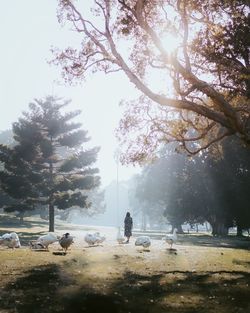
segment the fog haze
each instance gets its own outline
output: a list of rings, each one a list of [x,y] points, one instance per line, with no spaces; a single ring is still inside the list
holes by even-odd
[[[136,93],[135,89],[121,73],[106,75],[99,73],[91,76],[80,86],[71,86],[65,85],[60,74],[60,69],[47,62],[54,58],[50,50],[52,46],[59,47],[65,47],[74,40],[74,33],[66,28],[62,28],[58,23],[56,14],[57,2],[49,0],[25,1],[12,0],[3,3],[0,14],[1,22],[0,34],[2,41],[2,48],[0,52],[0,64],[1,68],[0,83],[0,100],[1,106],[0,131],[10,129],[12,124],[19,118],[22,112],[28,109],[28,104],[35,98],[42,98],[48,95],[52,95],[72,100],[70,110],[81,109],[82,113],[80,118],[84,129],[88,130],[91,138],[90,146],[101,146],[97,165],[100,169],[100,174],[102,178],[102,186],[106,186],[112,181],[117,179],[117,166],[114,158],[114,154],[117,148],[117,142],[113,132],[118,125],[121,114],[119,103],[122,98],[135,97]],[[130,168],[119,165],[119,179],[127,179],[139,169]]]

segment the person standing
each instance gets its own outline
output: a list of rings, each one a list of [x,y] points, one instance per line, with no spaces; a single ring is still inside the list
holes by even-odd
[[[126,243],[129,243],[129,240],[132,235],[133,221],[132,217],[130,216],[130,212],[128,212],[127,211],[126,216],[124,220],[124,236],[128,238],[127,239]]]

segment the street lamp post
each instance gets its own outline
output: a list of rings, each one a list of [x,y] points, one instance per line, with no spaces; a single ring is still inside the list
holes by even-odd
[[[119,149],[116,149],[114,156],[114,158],[116,162],[116,208],[117,206],[116,212],[117,226],[119,229],[120,219],[119,221],[120,217],[119,210],[120,212],[119,203],[119,163],[120,153]]]

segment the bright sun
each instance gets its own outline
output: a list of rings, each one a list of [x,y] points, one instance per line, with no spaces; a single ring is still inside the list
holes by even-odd
[[[174,36],[174,35],[169,33],[162,37],[161,40],[162,44],[167,53],[171,53],[175,52],[175,51],[180,44],[179,38]]]

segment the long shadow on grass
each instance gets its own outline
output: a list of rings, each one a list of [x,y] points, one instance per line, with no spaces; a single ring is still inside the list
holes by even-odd
[[[238,249],[250,249],[250,238],[248,237],[225,236],[219,237],[214,237],[210,235],[199,234],[199,235],[184,233],[186,234],[178,234],[178,237],[177,244],[190,245],[200,246],[213,247],[233,248]],[[135,237],[142,235],[149,235],[151,239],[163,240],[162,239],[165,234],[163,233],[152,233],[149,231],[144,232],[136,231],[133,234],[134,238]]]
[[[71,313],[79,313],[83,312],[94,313],[99,313],[103,312],[114,313],[129,312],[131,304],[135,305],[131,312],[148,312],[143,305],[140,309],[136,304],[138,296],[139,302],[144,299],[145,295],[149,292],[151,296],[157,298],[161,296],[163,291],[159,284],[159,279],[162,275],[144,276],[136,275],[129,273],[125,273],[123,279],[119,280],[108,289],[100,287],[103,282],[98,280],[94,283],[100,286],[97,291],[94,285],[90,285],[86,282],[79,285],[69,276],[61,272],[59,267],[56,264],[37,267],[25,273],[25,276],[20,278],[6,286],[2,291],[0,299],[0,311],[24,313],[50,313],[54,312]],[[131,284],[136,284],[137,280],[140,281],[144,280],[144,285],[140,288],[130,288]],[[83,268],[85,263],[80,263]],[[65,261],[66,266],[69,261]]]
[[[6,286],[2,291],[0,299],[0,311],[23,313],[50,313],[54,312],[69,313],[100,313],[104,312],[113,313],[177,313],[196,313],[204,312],[208,313],[221,312],[231,313],[236,312],[249,312],[250,306],[249,293],[250,273],[240,272],[212,272],[196,273],[176,271],[162,272],[152,275],[142,275],[130,271],[124,272],[123,277],[115,280],[105,280],[98,278],[91,284],[83,279],[80,283],[75,281],[72,275],[67,274],[58,266],[53,264],[36,268],[26,272],[24,276]],[[79,263],[77,259],[66,260],[64,266],[77,264],[73,271],[77,269],[88,270],[84,263]]]
[[[2,227],[6,228],[2,230],[0,230],[2,233],[11,232],[6,230],[6,229],[10,228],[19,228],[21,233],[22,232],[22,228],[45,227],[44,226],[48,229],[44,231],[46,233],[48,232],[49,224],[49,222],[45,220],[36,220],[28,219],[30,220],[25,220],[21,223],[20,224],[20,219],[14,216],[9,216],[0,214],[0,228]],[[61,224],[60,221],[55,221],[55,226],[56,230],[65,230],[65,228],[68,230],[78,230],[91,231],[95,230],[95,228],[86,226],[87,225],[81,226],[79,225]]]
[[[250,239],[247,237],[243,237],[241,238],[229,236],[221,237],[214,237],[206,235],[201,235],[197,236],[185,234],[186,235],[179,235],[178,238],[178,243],[185,245],[193,245],[198,246],[215,247],[228,248],[243,249],[247,249],[247,251],[250,247]]]
[[[46,226],[48,225],[48,221],[42,221],[44,220],[39,221],[35,221],[25,220],[21,223],[19,218],[14,216],[0,215],[0,227],[11,228],[31,228],[35,226]]]
[[[58,286],[62,284],[59,274],[59,270],[57,265],[47,265],[38,267],[24,273],[24,277],[20,278],[6,286],[2,291],[2,295],[0,301],[0,312],[3,308],[6,312],[31,313],[36,312],[38,313],[43,312],[50,311],[51,301],[53,304],[53,299],[57,291]]]
[[[59,266],[55,264],[52,265],[40,266],[24,273],[24,277],[19,278],[14,282],[9,283],[5,288],[1,290],[0,303],[0,312],[7,312],[30,313],[41,313],[68,312],[72,313],[85,312],[97,313],[101,312],[118,313],[118,302],[116,302],[117,296],[109,295],[105,295],[101,293],[94,292],[91,285],[90,287],[77,285],[71,277],[62,272]],[[68,264],[77,261],[73,258],[71,261],[66,261],[65,266],[70,265]],[[79,265],[83,268],[86,263],[82,262]]]
[[[203,273],[199,274],[190,272],[163,272],[158,275],[150,276],[143,276],[128,272],[124,276],[124,281],[118,281],[113,285],[113,289],[118,291],[122,299],[129,299],[123,312],[140,313],[148,313],[155,312],[159,313],[172,312],[192,313],[199,312],[227,312],[238,312],[241,310],[248,311],[250,307],[249,293],[250,273],[240,272],[219,272]]]
[[[22,232],[18,233],[20,241],[22,246],[29,245],[30,241],[36,240],[41,236],[47,233],[47,232],[42,231],[34,233],[33,231],[33,233],[29,232],[24,232],[20,231]]]

